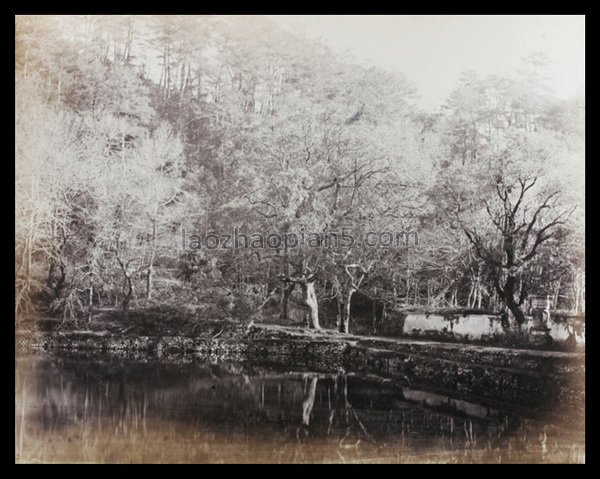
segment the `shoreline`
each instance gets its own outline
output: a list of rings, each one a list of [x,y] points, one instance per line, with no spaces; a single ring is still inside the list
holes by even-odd
[[[210,336],[129,336],[95,331],[74,331],[51,334],[37,334],[28,340],[17,338],[17,352],[35,351],[56,354],[99,355],[103,357],[136,360],[234,362],[331,374],[352,373],[375,375],[407,386],[421,388],[449,395],[456,394],[490,404],[512,404],[516,408],[532,408],[551,409],[562,406],[583,410],[585,393],[585,354],[580,352],[562,352],[506,348],[399,338],[342,335],[328,330],[316,331],[261,323],[253,325],[241,334],[222,330],[216,338]]]

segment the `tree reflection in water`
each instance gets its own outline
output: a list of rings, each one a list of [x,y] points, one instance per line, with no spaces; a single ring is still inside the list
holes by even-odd
[[[285,373],[236,365],[162,364],[58,358],[17,360],[16,417],[15,442],[18,462],[473,462],[583,462],[582,419],[560,410],[553,418],[518,416],[461,398],[396,386],[380,379],[340,374]]]

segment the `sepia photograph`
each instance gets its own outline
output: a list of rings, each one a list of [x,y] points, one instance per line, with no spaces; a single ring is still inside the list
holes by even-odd
[[[585,464],[585,15],[63,15],[15,15],[15,241],[14,308],[15,464]]]

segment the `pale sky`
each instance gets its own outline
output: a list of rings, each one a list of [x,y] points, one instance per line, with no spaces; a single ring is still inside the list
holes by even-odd
[[[409,15],[399,16],[359,15],[322,16],[316,15],[298,15],[294,16],[269,16],[285,27],[322,40],[337,52],[348,51],[359,59],[384,68],[402,72],[415,84],[421,97],[416,103],[428,110],[437,109],[455,87],[462,71],[472,69],[484,75],[493,73],[511,75],[523,57],[533,51],[544,51],[552,63],[547,69],[550,83],[558,97],[567,98],[583,91],[585,68],[585,16],[449,16]]]

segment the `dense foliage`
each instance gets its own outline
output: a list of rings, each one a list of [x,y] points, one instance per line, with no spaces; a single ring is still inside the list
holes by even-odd
[[[337,303],[339,329],[348,331],[351,297],[358,290],[391,306],[464,307],[509,312],[519,325],[523,320],[529,295],[550,295],[553,308],[582,312],[584,294],[583,233],[583,99],[557,100],[544,84],[544,56],[536,54],[524,59],[522,69],[505,77],[481,77],[467,71],[439,114],[424,113],[412,104],[416,89],[401,75],[363,66],[334,54],[324,46],[284,31],[262,17],[68,17],[17,17],[16,32],[16,319],[21,322],[38,310],[68,319],[86,317],[96,308],[119,307],[126,316],[132,305],[169,304],[201,305],[204,297],[218,291],[229,294],[219,309],[243,316],[258,310],[268,298],[280,300],[282,318],[287,318],[290,297],[305,302],[313,327],[319,327],[319,304],[328,299]],[[236,228],[247,235],[310,232],[322,236],[348,229],[356,238],[368,232],[417,232],[419,243],[392,247],[302,246],[295,248],[184,248],[183,236],[231,233]]]

